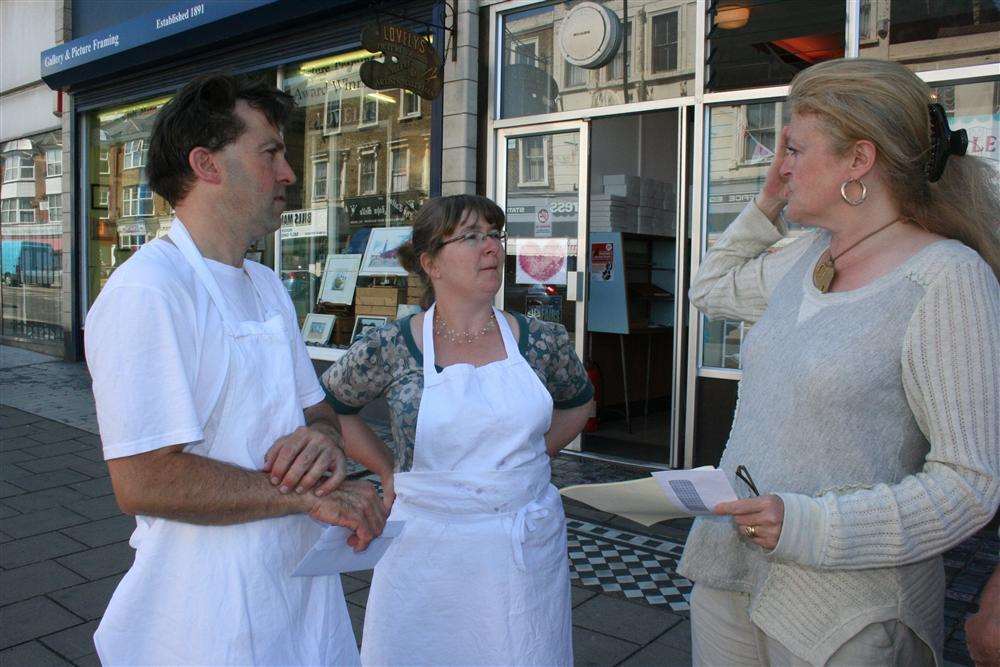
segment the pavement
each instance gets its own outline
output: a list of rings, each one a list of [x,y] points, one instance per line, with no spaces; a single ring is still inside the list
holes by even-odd
[[[98,665],[91,637],[119,580],[132,563],[134,553],[127,543],[135,521],[119,512],[102,455],[86,366],[0,345],[0,665]],[[674,572],[690,521],[667,522],[648,528],[571,501],[565,501],[572,586],[575,663],[582,665],[690,665],[689,583]],[[946,600],[947,664],[970,665],[960,627],[999,558],[996,530],[983,531],[945,555],[948,589]],[[642,473],[631,468],[564,455],[553,462],[553,482],[558,485],[637,478]],[[342,576],[350,614],[359,643],[371,575],[368,571]]]

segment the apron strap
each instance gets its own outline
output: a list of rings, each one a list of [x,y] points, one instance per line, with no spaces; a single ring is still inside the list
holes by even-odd
[[[436,378],[438,374],[435,367],[435,351],[433,331],[433,324],[436,307],[436,302],[426,311],[422,327],[423,359],[423,365],[424,379],[425,387],[429,380]]]

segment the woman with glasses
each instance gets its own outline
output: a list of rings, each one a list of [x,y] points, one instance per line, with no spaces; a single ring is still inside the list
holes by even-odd
[[[362,650],[362,663],[373,665],[564,665],[572,663],[570,594],[563,507],[550,478],[550,458],[580,433],[590,412],[593,389],[564,327],[493,308],[505,265],[503,213],[494,202],[478,196],[462,195],[427,200],[415,216],[412,240],[400,250],[402,265],[426,283],[425,312],[390,323],[366,335],[322,376],[341,423],[346,454],[380,475],[390,519],[406,521],[405,528],[375,569],[367,605]],[[382,396],[388,401],[395,449],[393,453],[357,415],[361,407]]]
[[[1000,500],[1000,363],[1000,211],[995,166],[966,153],[965,130],[953,132],[926,84],[904,66],[888,61],[848,59],[824,62],[804,70],[793,79],[786,104],[790,112],[762,190],[713,245],[692,284],[691,301],[706,315],[754,322],[742,345],[743,375],[731,434],[719,466],[730,474],[740,499],[714,508],[720,516],[699,518],[690,533],[678,571],[694,582],[690,611],[695,665],[942,665],[945,580],[941,555],[988,523]],[[811,228],[778,251],[772,248],[787,233],[785,218]]]

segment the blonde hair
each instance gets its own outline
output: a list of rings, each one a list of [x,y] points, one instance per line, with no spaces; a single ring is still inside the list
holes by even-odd
[[[877,162],[887,188],[902,213],[930,232],[960,241],[978,252],[1000,280],[1000,190],[993,168],[983,160],[970,156],[950,156],[940,180],[930,183],[924,172],[931,153],[931,127],[927,105],[932,101],[930,88],[913,73],[901,65],[890,61],[862,59],[839,59],[820,63],[800,72],[792,81],[788,101],[792,114],[817,116],[828,130],[832,149],[844,155],[858,139],[871,141],[877,148]]]

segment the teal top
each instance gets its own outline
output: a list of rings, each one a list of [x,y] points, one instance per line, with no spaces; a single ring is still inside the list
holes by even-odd
[[[423,355],[416,345],[410,326],[411,315],[371,331],[351,346],[346,355],[334,363],[321,378],[331,404],[339,415],[357,414],[364,405],[383,396],[387,400],[394,443],[385,443],[394,447],[396,471],[405,472],[412,468],[417,416],[423,389]],[[518,347],[522,355],[551,394],[556,409],[567,409],[586,404],[593,398],[593,388],[564,326],[511,312],[519,323]]]

